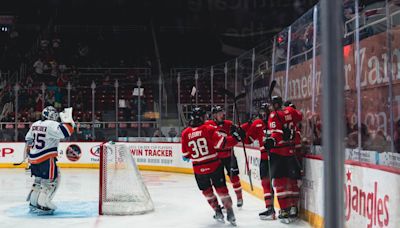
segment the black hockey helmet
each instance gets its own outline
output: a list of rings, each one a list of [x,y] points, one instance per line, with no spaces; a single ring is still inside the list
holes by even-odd
[[[258,112],[258,117],[264,121],[266,122],[268,119],[270,112],[270,108],[271,104],[266,102],[261,104],[259,109]]]
[[[223,112],[224,111],[223,107],[219,105],[216,105],[212,107],[211,112],[213,114],[215,114],[219,112]]]
[[[190,118],[190,125],[193,126],[199,126],[204,123],[204,121],[206,113],[201,107],[194,107],[191,113]]]
[[[289,100],[288,100],[284,102],[283,106],[286,107],[294,107],[292,108],[296,109],[296,106]]]
[[[274,107],[275,109],[276,105],[278,105],[279,109],[282,105],[283,103],[282,97],[278,96],[273,96],[271,100],[272,100],[272,104]]]

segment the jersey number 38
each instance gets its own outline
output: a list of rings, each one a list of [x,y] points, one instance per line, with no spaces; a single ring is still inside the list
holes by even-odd
[[[192,150],[194,153],[192,154],[192,158],[198,158],[201,154],[201,156],[205,156],[209,154],[208,146],[207,145],[207,140],[204,138],[199,138],[196,140],[189,141],[188,145]]]

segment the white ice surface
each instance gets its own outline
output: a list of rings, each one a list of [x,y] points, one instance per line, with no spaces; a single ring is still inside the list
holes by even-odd
[[[104,227],[120,228],[125,227],[171,227],[175,228],[204,227],[231,227],[228,223],[219,224],[212,219],[213,212],[203,196],[197,188],[193,175],[178,174],[159,172],[141,172],[155,205],[155,211],[146,215],[128,216],[98,216],[98,170],[92,169],[62,169],[61,185],[56,194],[54,201],[58,208],[54,216],[38,216],[28,213],[28,204],[25,200],[31,186],[32,180],[23,169],[0,169],[0,228],[17,228],[21,227],[28,228],[57,228],[61,227],[72,228],[89,227],[93,228]],[[244,192],[244,207],[240,209],[235,208],[238,227],[310,227],[305,221],[298,221],[289,225],[282,224],[278,221],[261,221],[258,217],[258,213],[264,209],[262,201]],[[230,195],[235,199],[234,193],[230,187]]]

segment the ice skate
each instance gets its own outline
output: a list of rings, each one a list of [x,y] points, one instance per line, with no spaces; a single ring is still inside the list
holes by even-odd
[[[216,220],[221,223],[225,223],[224,216],[222,212],[222,210],[220,206],[218,206],[215,211],[215,215],[212,217]]]
[[[274,208],[271,206],[272,207],[268,207],[265,212],[259,213],[259,215],[261,220],[274,220],[276,219],[275,212]]]
[[[232,208],[230,209],[228,209],[227,212],[227,219],[230,224],[234,226],[237,226],[236,221],[236,219]]]

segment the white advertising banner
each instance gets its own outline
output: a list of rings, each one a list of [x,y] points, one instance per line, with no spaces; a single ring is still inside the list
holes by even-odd
[[[246,150],[249,166],[251,173],[252,180],[253,186],[262,189],[261,183],[260,172],[260,153],[259,149],[257,149],[253,147],[246,147]],[[237,159],[238,164],[240,173],[240,179],[245,182],[249,184],[249,178],[246,170],[246,166],[244,152],[243,147],[239,146],[238,147],[234,147],[234,152]]]
[[[400,204],[400,173],[394,169],[388,169],[384,167],[357,162],[348,162],[345,166],[345,183],[344,187],[345,193],[345,221],[346,227],[400,227],[400,211],[398,207]],[[305,168],[306,172],[302,188],[302,207],[311,212],[322,217],[323,215],[323,171],[323,161],[315,159],[305,159]]]
[[[192,168],[191,162],[182,161],[181,143],[122,143],[126,145],[135,158],[138,165],[157,166],[164,167]],[[63,142],[59,144],[58,153],[59,151],[58,160],[59,164],[74,164],[74,167],[79,167],[80,164],[85,165],[97,165],[99,162],[100,142]],[[3,164],[19,163],[23,160],[24,143],[0,143],[0,165]]]

